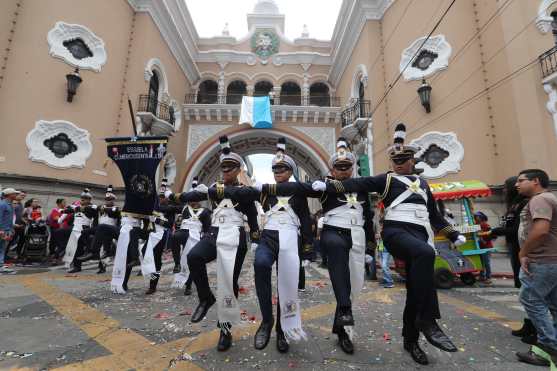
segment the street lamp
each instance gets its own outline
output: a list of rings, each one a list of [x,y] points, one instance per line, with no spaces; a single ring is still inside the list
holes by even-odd
[[[76,68],[74,72],[66,75],[67,83],[67,102],[72,102],[73,98],[73,97],[76,93],[78,87],[82,81],[82,80],[79,74],[79,68]]]
[[[424,80],[423,78],[421,86],[417,89],[418,96],[419,95],[422,106],[424,107],[427,113],[431,113],[431,108],[430,103],[432,87]]]

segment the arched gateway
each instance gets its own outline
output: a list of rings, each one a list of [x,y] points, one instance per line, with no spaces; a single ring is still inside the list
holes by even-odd
[[[303,134],[276,128],[270,129],[236,128],[222,131],[212,137],[199,146],[188,160],[186,164],[185,178],[181,180],[184,191],[188,189],[194,176],[199,176],[200,183],[210,184],[217,179],[219,172],[218,154],[219,156],[218,139],[220,135],[228,135],[233,151],[244,157],[254,154],[263,153],[274,154],[278,137],[283,137],[287,138],[287,152],[307,174],[310,178],[315,179],[327,173],[328,169],[327,163],[329,154],[317,143]]]

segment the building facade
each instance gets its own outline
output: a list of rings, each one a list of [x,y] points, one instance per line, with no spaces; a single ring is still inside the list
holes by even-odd
[[[340,134],[348,137],[372,174],[389,170],[385,152],[391,142],[394,127],[401,121],[407,124],[409,140],[421,144],[424,175],[434,181],[478,179],[495,186],[524,168],[544,168],[554,180],[557,176],[557,60],[551,22],[557,0],[482,0],[456,1],[449,9],[450,0],[343,0],[331,40],[314,40],[306,29],[293,41],[284,36],[284,15],[280,13],[280,0],[254,0],[253,12],[246,15],[248,33],[240,39],[230,36],[226,27],[218,37],[200,38],[184,0],[42,0],[5,0],[0,3],[0,169],[0,185],[25,189],[52,203],[51,195],[76,194],[85,185],[100,192],[106,184],[123,185],[118,168],[107,158],[104,137],[132,135],[132,124],[141,134],[170,135],[169,149],[158,174],[167,177],[175,190],[188,189],[195,174],[207,183],[217,178],[217,145],[219,135],[227,134],[239,154],[272,153],[278,136],[288,138],[288,150],[310,179],[327,173],[327,161]],[[261,130],[238,124],[240,102],[243,95],[270,95],[274,128]],[[422,87],[430,92],[428,113],[417,92]],[[133,123],[128,104],[128,97],[133,105]]]

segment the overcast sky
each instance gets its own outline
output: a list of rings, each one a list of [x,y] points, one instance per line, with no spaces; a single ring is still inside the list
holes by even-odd
[[[257,0],[185,0],[197,30],[200,37],[211,37],[221,35],[225,22],[229,24],[230,35],[240,39],[248,33],[246,14],[251,13]],[[310,37],[322,40],[330,40],[342,0],[275,0],[280,12],[285,15],[285,33],[288,38],[292,39],[300,37],[304,23],[308,26]]]

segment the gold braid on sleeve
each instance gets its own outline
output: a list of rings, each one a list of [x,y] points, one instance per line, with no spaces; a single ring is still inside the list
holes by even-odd
[[[337,192],[338,193],[345,193],[345,189],[341,181],[337,180],[331,180],[330,182],[332,183],[335,188]]]
[[[439,232],[440,234],[444,234],[447,235],[454,232],[459,232],[451,225],[447,225],[446,227],[442,228]]]

